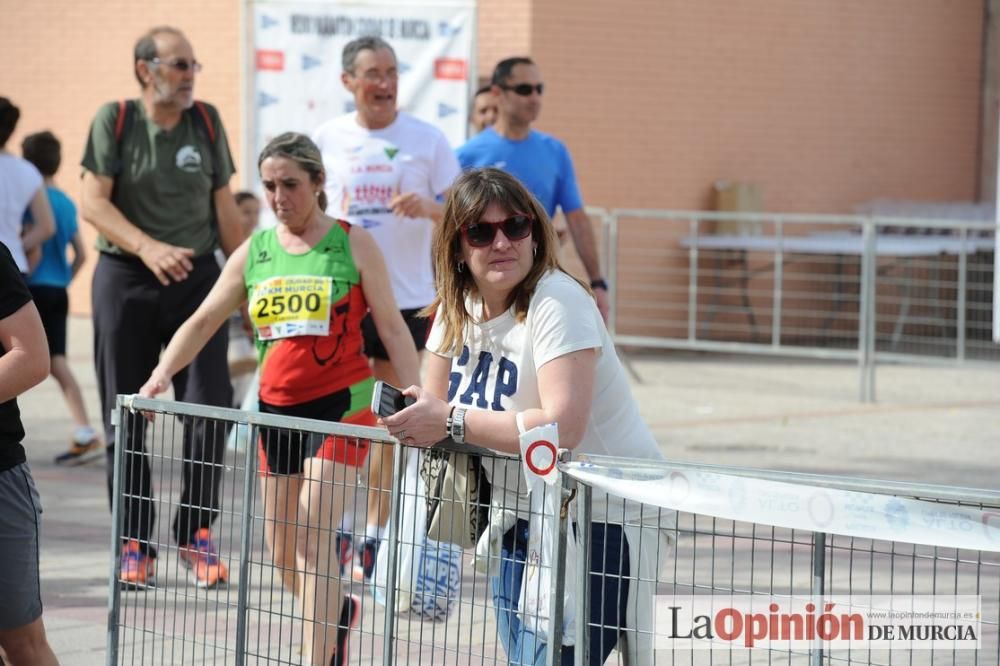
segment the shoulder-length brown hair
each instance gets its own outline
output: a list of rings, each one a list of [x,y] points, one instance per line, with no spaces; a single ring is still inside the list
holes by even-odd
[[[450,189],[445,202],[442,222],[435,227],[432,246],[432,256],[437,294],[434,300],[422,313],[431,317],[441,305],[444,331],[440,352],[457,354],[461,347],[466,326],[472,322],[472,317],[466,306],[466,296],[479,294],[476,284],[467,267],[461,270],[461,228],[466,224],[479,222],[490,204],[496,204],[510,214],[524,214],[533,218],[532,238],[536,246],[532,267],[526,277],[512,290],[506,308],[513,307],[516,320],[524,322],[532,296],[540,279],[551,270],[563,270],[558,259],[558,239],[552,223],[541,205],[516,178],[496,168],[470,169],[459,176]],[[581,282],[581,286],[589,292],[589,288]]]

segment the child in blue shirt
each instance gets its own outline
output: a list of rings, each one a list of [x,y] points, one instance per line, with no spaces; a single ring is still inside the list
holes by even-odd
[[[41,258],[30,274],[28,281],[30,291],[40,314],[48,341],[51,360],[51,374],[59,383],[75,426],[69,450],[57,456],[55,462],[59,464],[80,464],[100,457],[104,448],[102,438],[90,425],[80,388],[66,359],[68,300],[67,287],[83,265],[86,254],[78,229],[76,207],[66,194],[56,187],[53,179],[61,160],[61,144],[51,132],[45,131],[27,136],[22,143],[23,157],[37,168],[43,176],[47,194],[56,221],[56,233],[41,247]],[[73,246],[72,264],[67,259],[67,246]],[[25,220],[26,225],[32,221],[28,213]]]

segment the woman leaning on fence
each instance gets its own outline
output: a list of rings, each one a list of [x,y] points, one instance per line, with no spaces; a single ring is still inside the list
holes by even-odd
[[[560,446],[579,452],[651,459],[662,458],[653,436],[642,421],[611,340],[589,290],[559,267],[557,236],[543,209],[515,178],[495,168],[465,172],[451,188],[445,206],[443,223],[436,227],[433,248],[438,297],[428,309],[437,313],[429,340],[424,389],[412,386],[405,391],[418,399],[414,405],[384,420],[391,433],[408,445],[429,445],[447,436],[506,453],[520,453],[518,414],[526,428],[557,422]],[[590,649],[592,663],[603,663],[628,625],[629,571],[636,571],[637,548],[622,528],[622,509],[609,510],[608,499],[594,494],[591,544]],[[512,663],[544,663],[545,643],[521,622],[516,612],[528,541],[527,500],[516,492],[518,474],[497,478],[499,468],[485,467],[493,485],[493,504],[516,507],[517,520],[502,539],[500,574],[490,579],[500,638]],[[572,664],[572,650],[565,649],[561,660]]]
[[[320,151],[307,136],[287,132],[270,141],[257,161],[267,201],[280,223],[273,229],[257,231],[231,255],[216,285],[196,312],[178,330],[140,394],[151,397],[165,390],[174,374],[186,366],[209,337],[247,300],[260,358],[259,411],[362,425],[375,425],[369,408],[374,380],[362,349],[360,321],[370,311],[398,375],[409,384],[419,380],[419,363],[414,343],[394,301],[382,254],[367,231],[325,215],[324,172]],[[301,601],[304,620],[304,650],[315,665],[346,664],[346,641],[358,609],[357,599],[340,597],[339,558],[331,550],[331,530],[340,524],[346,498],[367,455],[367,443],[261,427],[261,480],[265,506],[265,536],[284,585]]]

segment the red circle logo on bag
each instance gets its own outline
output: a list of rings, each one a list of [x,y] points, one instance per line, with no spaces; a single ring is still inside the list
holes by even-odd
[[[556,465],[557,455],[556,447],[551,442],[544,440],[539,440],[529,445],[525,454],[525,463],[530,470],[537,475],[544,476],[551,472]],[[536,453],[539,447],[549,452],[549,460],[545,461],[541,464],[536,463]]]

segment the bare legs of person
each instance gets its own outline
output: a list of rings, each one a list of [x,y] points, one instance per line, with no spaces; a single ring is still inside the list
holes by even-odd
[[[58,666],[58,661],[47,641],[43,622],[41,616],[35,621],[14,629],[0,630],[0,647],[3,651],[6,662],[9,666]]]
[[[303,480],[302,476],[269,475],[261,477],[261,487],[264,506],[264,537],[271,556],[273,565],[285,590],[297,598],[300,596],[300,577],[296,561],[296,535],[299,522],[298,509]]]
[[[335,548],[335,530],[330,527],[339,524],[344,510],[345,499],[356,485],[357,469],[323,458],[309,458],[304,463],[303,474],[299,476],[269,475],[261,479],[264,502],[265,527],[264,536],[284,588],[294,595],[302,612],[302,653],[313,666],[329,666],[338,650],[338,623],[344,603],[341,593],[339,561]]]
[[[310,654],[312,666],[328,666],[342,645],[338,645],[338,623],[344,602],[342,597],[338,554],[335,547],[335,526],[340,524],[347,495],[356,484],[357,468],[321,458],[310,458],[305,461],[302,487],[299,496],[299,515],[306,516],[305,524],[298,530],[296,552],[297,567],[301,574],[301,599],[303,614],[303,651]]]
[[[102,454],[104,446],[100,436],[90,425],[81,391],[64,354],[51,356],[50,373],[60,386],[75,427],[75,431],[70,446],[70,450],[56,457],[56,463],[76,464],[99,458]]]

